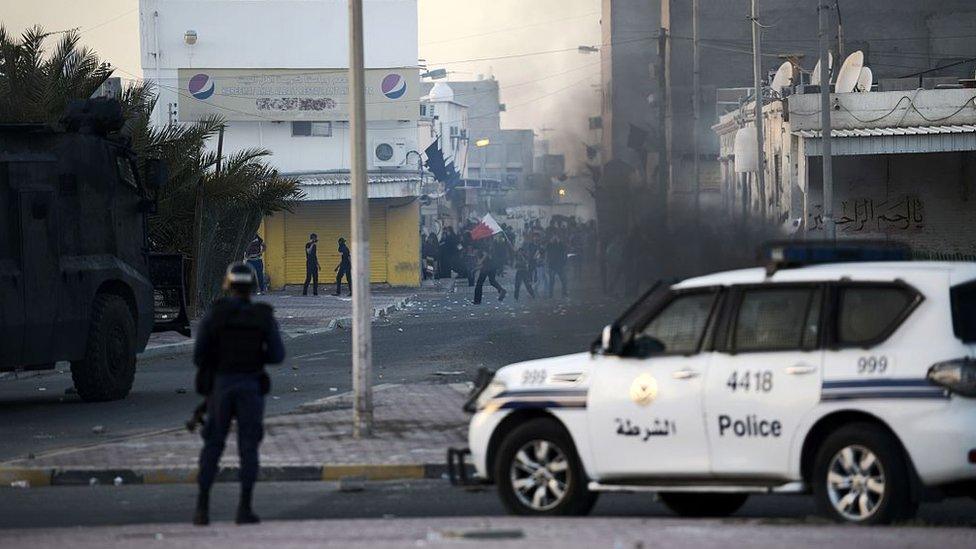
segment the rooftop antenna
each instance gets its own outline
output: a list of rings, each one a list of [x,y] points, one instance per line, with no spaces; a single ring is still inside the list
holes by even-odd
[[[858,83],[863,65],[864,58],[863,51],[857,50],[848,56],[843,63],[837,76],[835,86],[835,93],[849,93],[854,91]]]

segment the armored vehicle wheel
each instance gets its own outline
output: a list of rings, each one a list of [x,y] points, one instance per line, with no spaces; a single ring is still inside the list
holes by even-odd
[[[82,399],[89,402],[115,400],[125,398],[131,389],[134,378],[136,359],[134,322],[126,302],[120,296],[105,294],[97,295],[93,303],[85,359],[71,363],[71,372],[75,388]]]
[[[816,457],[811,483],[820,512],[836,521],[866,524],[883,524],[911,519],[919,504],[912,497],[910,485],[910,470],[905,454],[896,440],[884,430],[871,423],[856,423],[840,428],[825,440]]]
[[[659,498],[670,510],[682,517],[723,517],[731,515],[741,508],[748,498],[748,494],[736,493],[660,493]]]
[[[502,502],[510,513],[521,515],[586,515],[595,503],[597,494],[588,489],[586,476],[571,438],[557,422],[550,419],[540,418],[529,421],[513,430],[501,443],[495,465],[494,476]]]

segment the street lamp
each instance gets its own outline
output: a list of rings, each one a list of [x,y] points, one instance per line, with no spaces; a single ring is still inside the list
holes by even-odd
[[[188,59],[187,66],[192,67],[193,65],[193,54],[194,48],[193,46],[197,43],[198,37],[197,30],[189,29],[185,31],[183,39],[187,47],[187,51]]]
[[[479,168],[479,177],[480,187],[483,188],[484,186],[484,176],[486,165],[487,148],[490,144],[490,138],[483,138],[475,141],[475,146],[483,150],[482,156],[482,160],[481,164]]]

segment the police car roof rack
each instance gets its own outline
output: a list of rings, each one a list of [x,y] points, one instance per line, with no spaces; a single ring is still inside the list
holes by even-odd
[[[863,240],[845,240],[837,242],[817,241],[802,241],[768,242],[760,250],[760,260],[765,264],[767,276],[771,278],[779,269],[796,268],[818,264],[856,262],[907,261],[912,259],[912,252],[910,246],[898,242]]]

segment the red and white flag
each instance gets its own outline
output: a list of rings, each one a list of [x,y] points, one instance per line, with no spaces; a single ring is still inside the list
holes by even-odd
[[[484,216],[481,220],[471,231],[471,238],[474,240],[478,240],[491,237],[503,231],[503,230],[490,213]]]

